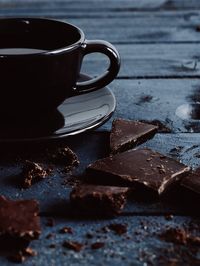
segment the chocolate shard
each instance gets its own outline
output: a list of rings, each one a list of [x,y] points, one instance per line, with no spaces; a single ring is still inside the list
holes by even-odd
[[[183,178],[183,179],[181,183],[182,186],[200,195],[200,168],[197,168],[195,171],[190,173],[190,174]]]
[[[162,194],[168,187],[168,186],[177,181],[182,177],[189,172],[190,168],[177,161],[152,150],[145,148],[143,149],[131,150],[99,160],[89,165],[87,169],[88,177],[88,181],[105,185],[126,186],[133,186],[136,188],[140,188],[147,189],[158,195]]]
[[[112,128],[110,136],[110,145],[111,153],[115,154],[116,153],[125,151],[129,149],[131,149],[137,145],[142,143],[146,141],[154,136],[158,128],[157,126],[137,121],[133,121],[121,119],[117,119],[113,121]]]
[[[91,214],[97,216],[101,215],[109,216],[113,216],[119,214],[122,210],[123,209],[126,202],[127,196],[129,189],[125,187],[102,186],[84,185],[76,187],[75,187],[71,193],[70,197],[72,205],[73,206],[77,209],[84,214]]]
[[[5,239],[9,238],[30,241],[38,238],[41,232],[40,224],[40,220],[38,215],[39,211],[39,206],[37,201],[33,200],[18,200],[16,201],[8,199],[3,196],[0,196],[0,234],[1,238]]]

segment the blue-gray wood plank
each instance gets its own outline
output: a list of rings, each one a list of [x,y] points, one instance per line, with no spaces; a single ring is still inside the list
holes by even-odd
[[[84,30],[88,39],[105,39],[114,43],[120,52],[122,59],[122,65],[118,78],[110,86],[115,93],[118,104],[114,117],[120,117],[128,119],[151,120],[158,120],[171,129],[172,134],[158,134],[152,139],[141,146],[146,146],[178,159],[194,168],[200,166],[200,121],[188,117],[182,118],[176,115],[176,109],[183,104],[187,108],[194,104],[198,115],[200,96],[199,82],[200,74],[199,52],[200,32],[195,29],[200,23],[200,0],[109,0],[50,0],[0,0],[0,17],[18,16],[31,16],[48,17],[66,20],[79,26]],[[19,181],[22,165],[14,160],[17,155],[50,164],[41,154],[41,145],[22,145],[13,147],[1,146],[0,159],[0,193],[15,199],[24,198],[37,198],[41,206],[42,234],[39,240],[32,243],[32,247],[38,251],[38,256],[27,260],[24,264],[44,266],[49,265],[171,265],[178,260],[177,265],[200,265],[199,251],[189,250],[185,247],[165,242],[157,235],[168,226],[189,228],[196,228],[192,233],[200,235],[199,221],[198,203],[192,202],[194,208],[187,204],[182,194],[170,200],[166,197],[162,201],[146,202],[141,202],[132,197],[121,216],[113,220],[86,220],[72,217],[69,205],[69,194],[72,188],[64,182],[71,177],[60,172],[59,166],[53,175],[25,190],[20,190]],[[109,135],[112,119],[97,131],[61,141],[76,151],[82,164],[73,172],[80,175],[90,162],[108,155]],[[81,71],[92,75],[96,75],[105,69],[106,59],[98,55],[90,55],[86,59]],[[112,222],[128,224],[128,234],[124,236],[117,236],[110,232],[106,234],[96,231]],[[84,250],[79,253],[62,248],[62,242],[68,239],[87,243]],[[64,226],[72,226],[74,235],[59,234],[58,230]],[[90,244],[97,241],[105,241],[105,247],[99,250],[91,250]],[[47,227],[45,215],[54,217],[56,223],[55,227]],[[13,265],[4,257],[0,257],[0,265]],[[175,217],[172,221],[167,221],[163,215],[174,213]],[[89,240],[84,237],[87,232],[92,232],[95,236]],[[46,239],[48,233],[55,233],[54,239]],[[52,243],[57,244],[54,249],[48,247]],[[169,257],[162,260],[166,252]]]

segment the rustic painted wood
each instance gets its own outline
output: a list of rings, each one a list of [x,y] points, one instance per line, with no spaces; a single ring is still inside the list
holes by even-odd
[[[191,77],[200,77],[200,53],[199,44],[130,44],[124,45],[116,45],[116,47],[119,52],[121,56],[121,68],[119,73],[118,78],[141,78],[168,77],[166,78],[174,77],[178,78]],[[105,69],[107,65],[107,61],[105,56],[94,53],[84,59],[82,70],[83,73],[88,73],[92,75],[96,75]]]
[[[117,99],[117,106],[116,111],[114,114],[114,118],[120,117],[125,119],[144,120],[150,121],[153,120],[158,120],[164,124],[174,132],[200,132],[200,123],[198,119],[198,112],[200,97],[200,83],[199,79],[186,79],[122,79],[116,80],[112,83],[110,85]],[[196,108],[196,120],[185,117],[184,119],[176,114],[176,111],[178,107],[184,104],[194,104],[197,103]],[[111,130],[111,120],[101,127],[100,130]]]
[[[133,0],[108,0],[110,1],[102,0],[83,0],[85,1],[79,0],[56,0],[52,1],[46,0],[0,0],[0,6],[3,8],[16,8],[18,9],[23,8],[36,9],[37,7],[44,8],[65,8],[70,11],[77,10],[81,10],[82,13],[90,10],[94,11],[97,9],[105,11],[113,10],[111,11],[117,12],[123,10],[130,10],[134,11],[141,10],[149,11],[154,10],[173,10],[196,9],[200,8],[200,4],[198,0],[169,0],[171,1],[165,0],[139,0],[141,1]]]
[[[146,12],[141,12],[131,13],[131,16],[126,16],[126,14],[119,18],[119,17],[99,19],[91,18],[71,18],[67,19],[67,21],[77,25],[85,31],[87,38],[94,39],[105,39],[114,43],[155,43],[162,42],[166,43],[171,42],[200,42],[200,33],[196,31],[196,27],[199,23],[200,12],[196,11],[190,12],[185,11],[183,12],[152,12],[147,14]],[[25,16],[32,15],[25,12],[25,14],[18,13],[19,16]],[[34,16],[42,16],[38,13],[34,12]],[[67,18],[66,14],[62,19]],[[55,17],[54,15],[48,14],[51,16]]]
[[[109,0],[67,0],[0,0],[0,17],[17,16],[42,16],[66,20],[79,26],[84,30],[88,39],[104,39],[114,43],[121,54],[122,60],[122,67],[118,77],[110,86],[115,94],[118,104],[114,117],[121,117],[127,119],[158,120],[170,128],[174,134],[157,134],[154,138],[143,145],[179,160],[194,168],[200,166],[200,135],[191,132],[200,132],[200,121],[192,119],[181,119],[176,114],[176,108],[183,104],[192,104],[200,102],[200,72],[199,53],[200,32],[196,31],[196,27],[200,24],[200,0]],[[173,190],[159,201],[144,202],[132,195],[122,215],[114,220],[85,220],[81,217],[73,217],[69,204],[69,194],[72,186],[68,182],[71,177],[61,172],[62,167],[58,165],[51,176],[26,190],[20,190],[19,181],[24,159],[30,159],[50,165],[47,159],[40,151],[51,143],[23,145],[0,146],[0,193],[15,199],[24,198],[37,198],[41,205],[42,226],[43,230],[40,240],[34,242],[32,245],[40,255],[27,261],[25,265],[119,265],[166,265],[173,262],[161,262],[162,255],[169,258],[177,258],[181,265],[192,265],[199,253],[188,252],[187,248],[162,241],[158,236],[160,231],[165,230],[166,226],[174,227],[178,226],[190,229],[192,223],[196,229],[192,232],[199,236],[199,218],[193,218],[198,215],[199,201],[187,191]],[[95,132],[60,141],[71,147],[80,157],[81,165],[72,173],[79,176],[90,162],[108,155],[109,135],[112,119]],[[105,69],[106,60],[100,55],[91,55],[86,58],[82,71],[92,75],[96,75]],[[119,237],[110,232],[106,236],[97,230],[113,222],[128,224],[128,240],[125,236]],[[68,239],[83,242],[88,242],[84,251],[77,253],[62,248],[62,242]],[[90,249],[90,243],[98,241],[106,241],[105,248],[95,251]],[[64,226],[71,226],[74,231],[74,235],[62,235],[57,232]],[[55,227],[46,227],[46,215],[52,215],[56,223]],[[12,265],[4,257],[0,257],[0,265]],[[163,216],[167,214],[175,214],[174,220],[168,221]],[[84,235],[89,232],[96,234],[93,239],[87,240]],[[51,239],[45,239],[48,233],[55,233],[55,237]],[[57,244],[55,249],[48,248],[51,243]],[[199,114],[197,103],[196,116]],[[138,229],[140,234],[134,234]],[[173,254],[168,254],[170,248]],[[15,160],[16,156],[22,160]],[[196,260],[198,266],[200,261]]]
[[[151,42],[155,43],[160,42],[200,42],[200,35],[198,31],[196,31],[196,26],[199,25],[199,18],[200,14],[197,10],[193,12],[163,12],[161,13],[153,12],[149,14],[142,12],[132,13],[131,17],[124,16],[120,19],[116,17],[111,19],[107,18],[101,19],[86,18],[74,19],[70,18],[68,21],[75,24],[80,27],[85,31],[87,38],[100,39],[106,39],[109,41],[116,43],[144,43]]]
[[[80,221],[68,218],[59,218],[55,219],[55,226],[51,227],[46,226],[47,219],[42,217],[42,234],[39,240],[33,241],[31,246],[38,254],[36,257],[28,258],[24,265],[30,266],[35,265],[39,266],[50,265],[76,266],[79,265],[135,265],[166,265],[176,259],[181,263],[178,265],[190,265],[191,260],[197,263],[191,265],[199,265],[198,253],[194,247],[189,253],[185,246],[167,242],[160,237],[161,233],[165,232],[167,227],[176,228],[184,227],[192,235],[198,235],[199,223],[199,219],[192,220],[190,217],[179,217],[175,216],[172,220],[168,220],[164,217],[158,217],[152,216],[146,217],[136,216],[134,217],[125,217],[112,220],[84,220]],[[108,226],[113,223],[119,223],[127,226],[127,233],[120,236],[109,230],[106,234],[101,228]],[[63,247],[63,242],[67,240],[77,241],[85,246],[80,252],[76,252]],[[62,234],[58,232],[65,226],[72,228],[74,234]],[[96,250],[91,249],[91,244],[102,241],[106,246]],[[0,260],[1,265],[17,265],[7,261],[6,257],[2,256]],[[90,239],[86,237],[87,232],[93,236]],[[48,238],[51,233],[52,237]],[[54,247],[50,247],[53,243]]]

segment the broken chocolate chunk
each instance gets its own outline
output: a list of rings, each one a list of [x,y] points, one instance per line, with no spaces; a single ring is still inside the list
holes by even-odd
[[[72,168],[79,165],[79,161],[77,155],[68,147],[60,147],[55,151],[49,152],[49,158],[52,162],[64,165],[65,167],[65,171],[67,172],[71,170],[72,170]]]
[[[200,195],[200,168],[198,168],[193,172],[192,172],[187,176],[182,179],[181,185],[190,190]]]
[[[102,215],[111,216],[119,214],[122,210],[126,202],[127,194],[129,190],[129,189],[125,187],[101,186],[86,185],[82,185],[82,186],[75,187],[71,193],[70,197],[72,205],[78,210],[83,212],[83,214],[87,213],[92,214],[97,216]]]
[[[33,240],[38,238],[41,232],[39,215],[38,217],[39,209],[38,202],[34,200],[19,200],[15,201],[8,199],[7,200],[4,196],[0,196],[0,233],[1,237],[8,238],[23,239],[29,241]]]
[[[112,128],[110,136],[110,147],[112,154],[125,151],[134,147],[137,145],[142,143],[146,141],[154,136],[158,128],[157,126],[137,121],[133,121],[120,119],[117,119],[113,121]]]
[[[145,148],[143,149],[131,150],[99,160],[89,165],[87,169],[88,176],[87,179],[90,183],[94,183],[98,182],[99,184],[121,186],[133,186],[136,188],[140,188],[150,190],[154,194],[159,195],[163,193],[171,184],[179,180],[184,175],[190,171],[189,167],[184,165],[181,163],[152,150]]]
[[[28,161],[26,161],[24,166],[23,169],[22,175],[23,179],[23,188],[28,188],[34,183],[45,178],[48,174],[43,168],[40,164],[34,162]]]
[[[64,241],[63,243],[63,247],[73,250],[77,252],[79,252],[83,249],[84,245],[78,242],[74,241]]]

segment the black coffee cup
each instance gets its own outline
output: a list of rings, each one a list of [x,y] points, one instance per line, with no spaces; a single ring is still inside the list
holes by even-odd
[[[90,92],[102,88],[111,82],[116,76],[120,67],[120,58],[116,49],[109,42],[97,40],[90,41],[85,39],[83,31],[73,25],[59,21],[46,19],[30,18],[12,18],[10,19],[0,19],[0,86],[1,90],[0,95],[0,116],[16,117],[22,119],[25,117],[34,116],[51,112],[63,102],[66,98],[83,93]],[[83,82],[77,82],[80,71],[84,55],[95,52],[102,53],[109,57],[110,63],[109,67],[105,73],[96,78]]]

